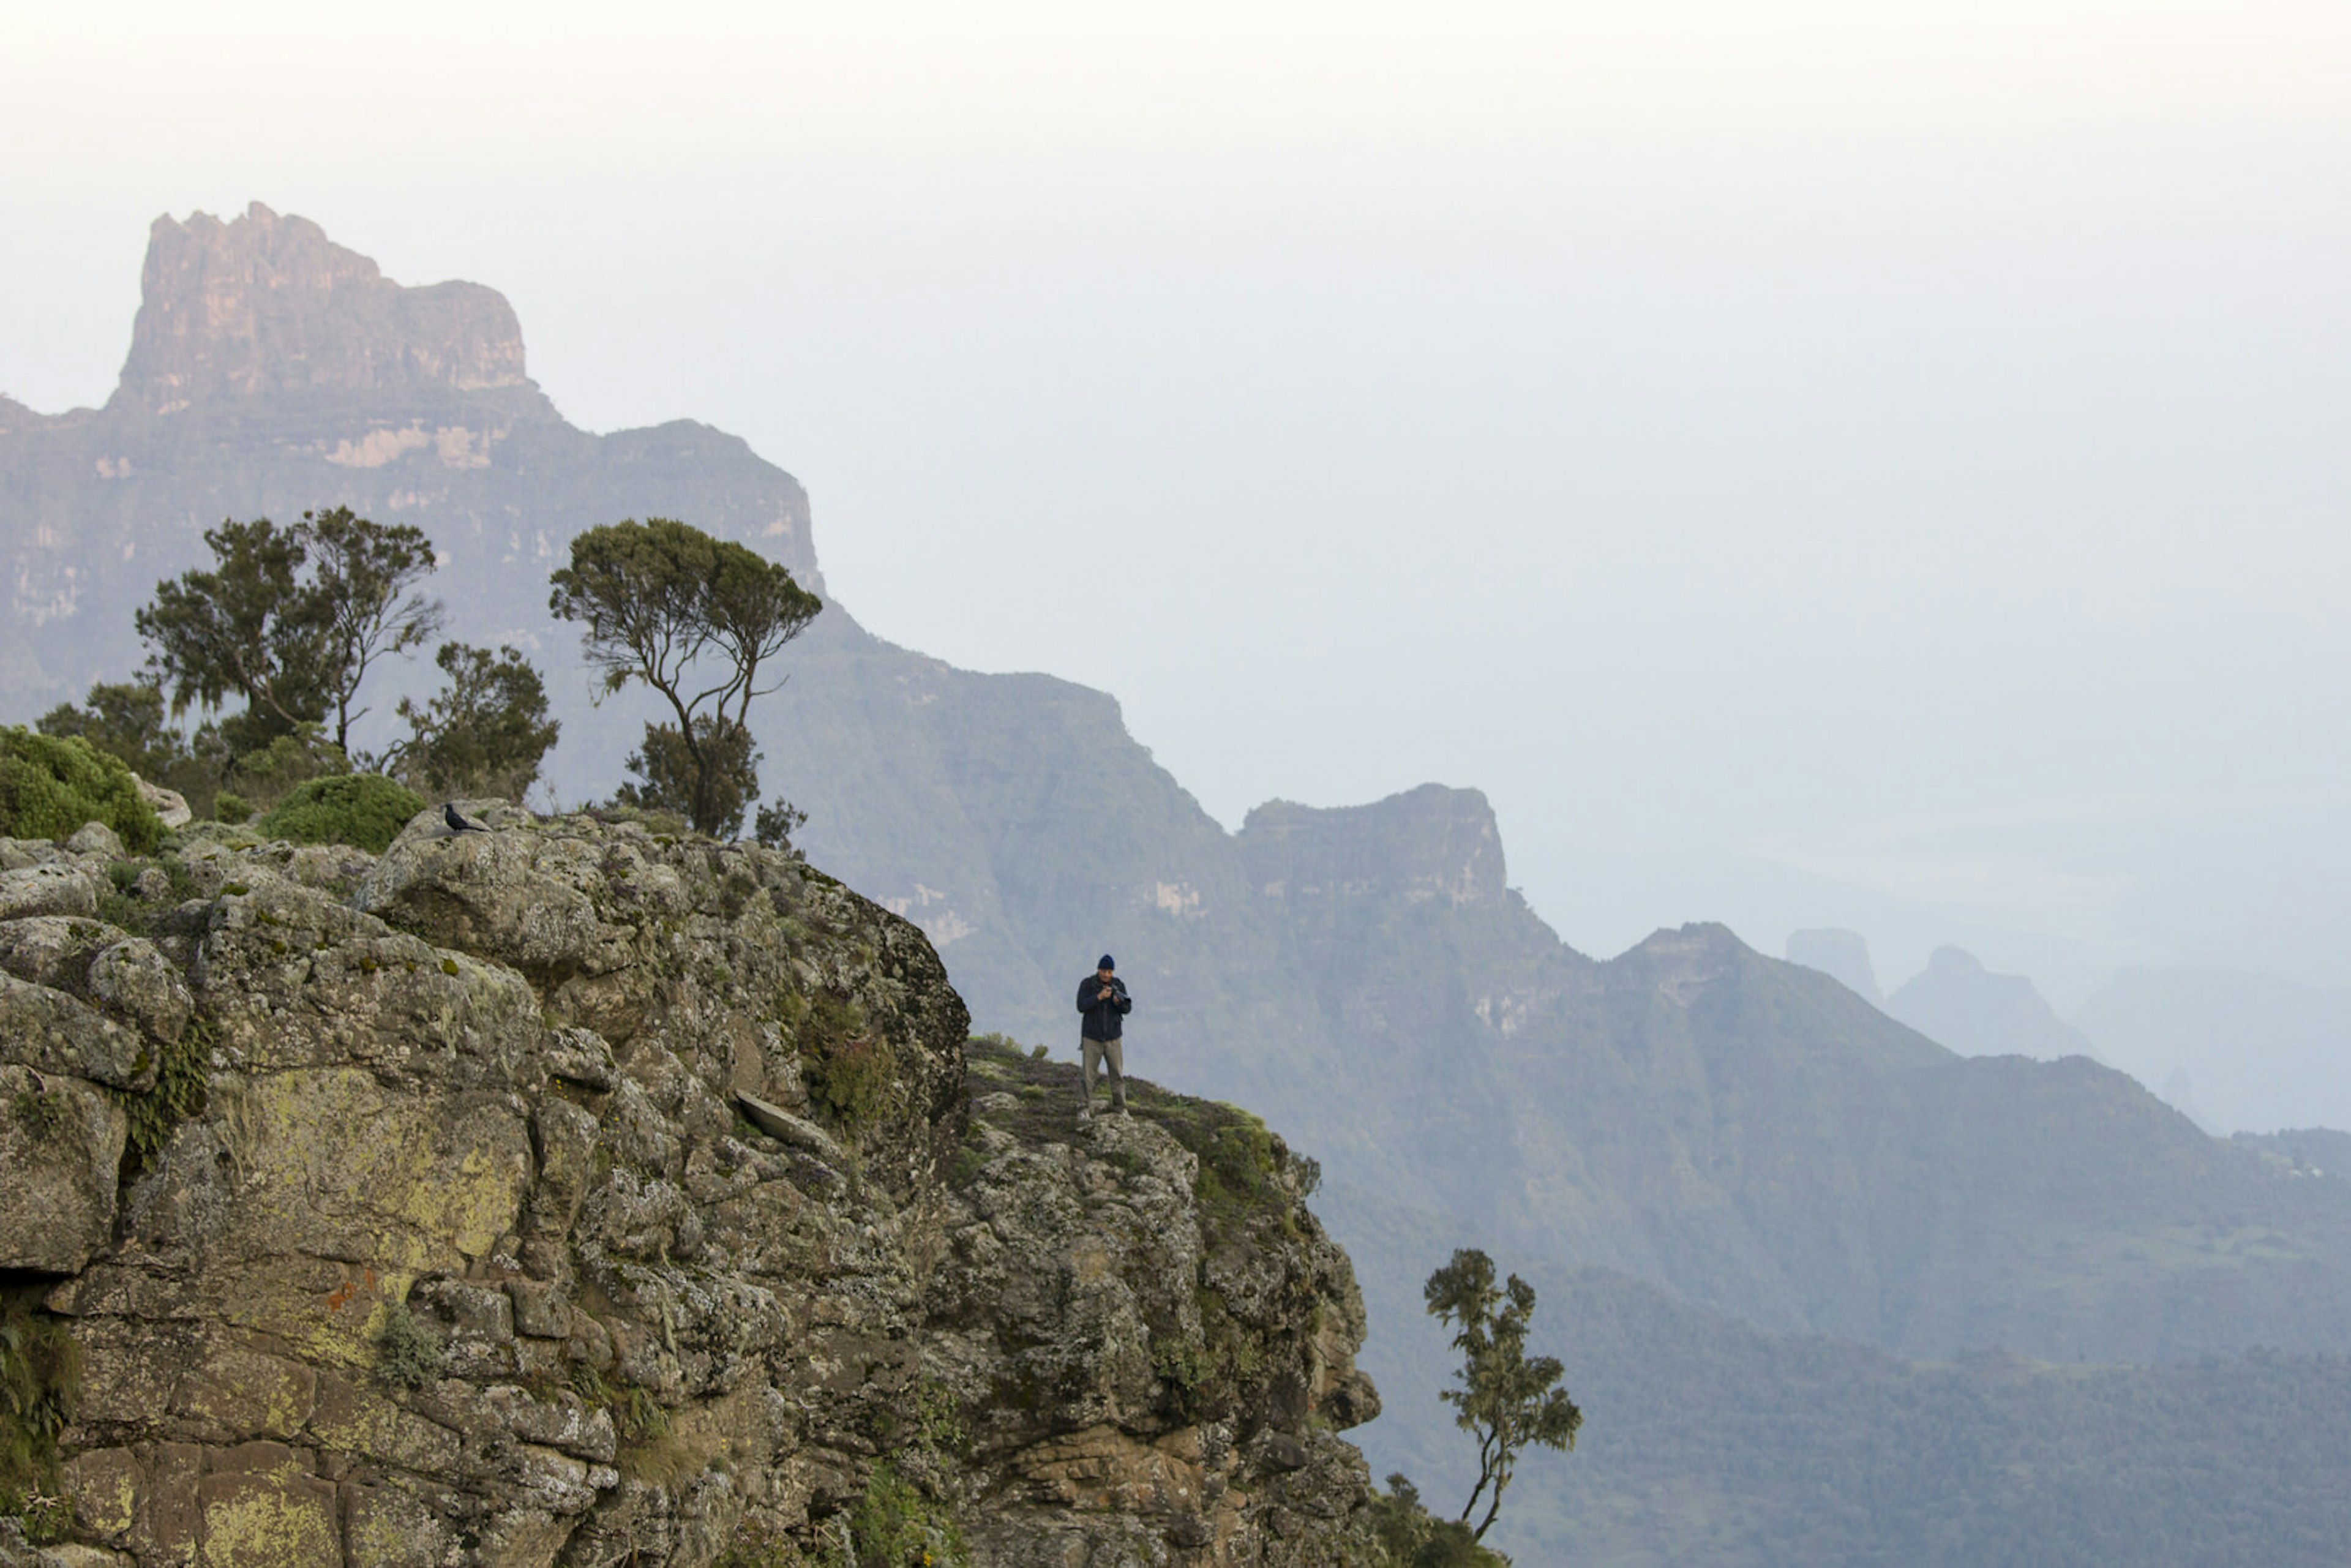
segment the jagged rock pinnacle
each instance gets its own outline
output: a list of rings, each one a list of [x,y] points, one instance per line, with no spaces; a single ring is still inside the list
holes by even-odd
[[[494,289],[464,281],[406,288],[383,277],[374,261],[329,241],[319,224],[256,204],[229,223],[198,212],[184,223],[160,216],[152,227],[131,349],[110,407],[168,414],[190,407],[290,394],[438,392],[528,388],[519,322],[507,300]]]

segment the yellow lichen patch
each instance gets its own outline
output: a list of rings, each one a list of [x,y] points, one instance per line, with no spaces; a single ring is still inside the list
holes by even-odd
[[[74,1458],[64,1469],[63,1484],[84,1529],[105,1538],[118,1538],[129,1531],[136,1521],[141,1479],[138,1462],[128,1448],[106,1448],[88,1451]]]
[[[208,1568],[335,1568],[342,1560],[335,1529],[332,1487],[306,1478],[219,1476],[204,1478],[203,1563]]]
[[[324,1381],[308,1432],[323,1448],[425,1473],[439,1473],[458,1463],[462,1444],[457,1434],[372,1393],[355,1383],[333,1376]]]
[[[238,1174],[239,1228],[251,1233],[256,1253],[293,1248],[317,1256],[369,1258],[382,1268],[414,1273],[456,1269],[487,1253],[516,1220],[531,1167],[528,1134],[519,1120],[500,1103],[456,1107],[386,1090],[369,1071],[343,1069],[282,1072],[257,1079],[218,1081],[214,1115]]]
[[[520,1140],[520,1124],[503,1117],[518,1136],[506,1147],[491,1147],[478,1142],[457,1154],[454,1171],[444,1166],[429,1178],[402,1187],[397,1213],[426,1235],[447,1239],[468,1260],[486,1257],[517,1221],[530,1171],[528,1142]]]

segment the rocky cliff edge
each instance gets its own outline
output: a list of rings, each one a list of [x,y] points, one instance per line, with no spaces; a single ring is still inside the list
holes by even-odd
[[[967,1014],[920,931],[783,853],[475,802],[492,831],[455,835],[423,815],[381,857],[208,830],[141,862],[91,827],[67,846],[0,840],[0,1563],[95,1564],[694,1564],[856,1561],[1086,1564],[1336,1563],[1366,1488],[1362,1459],[1335,1432],[1375,1414],[1377,1396],[1352,1363],[1364,1323],[1350,1265],[1304,1206],[1313,1169],[1244,1112],[1141,1088],[1133,1119],[1075,1123],[1074,1069],[967,1033]]]

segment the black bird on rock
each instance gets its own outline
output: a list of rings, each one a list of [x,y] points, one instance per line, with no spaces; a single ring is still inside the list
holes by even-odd
[[[453,832],[474,831],[489,831],[484,825],[469,821],[458,812],[454,803],[444,803],[444,822]]]

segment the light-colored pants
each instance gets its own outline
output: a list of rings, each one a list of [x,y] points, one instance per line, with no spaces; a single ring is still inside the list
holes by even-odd
[[[1110,1082],[1117,1106],[1123,1111],[1126,1105],[1123,1070],[1123,1041],[1119,1040],[1102,1040],[1082,1036],[1081,1044],[1084,1103],[1088,1107],[1092,1104],[1098,1062],[1107,1064]]]

